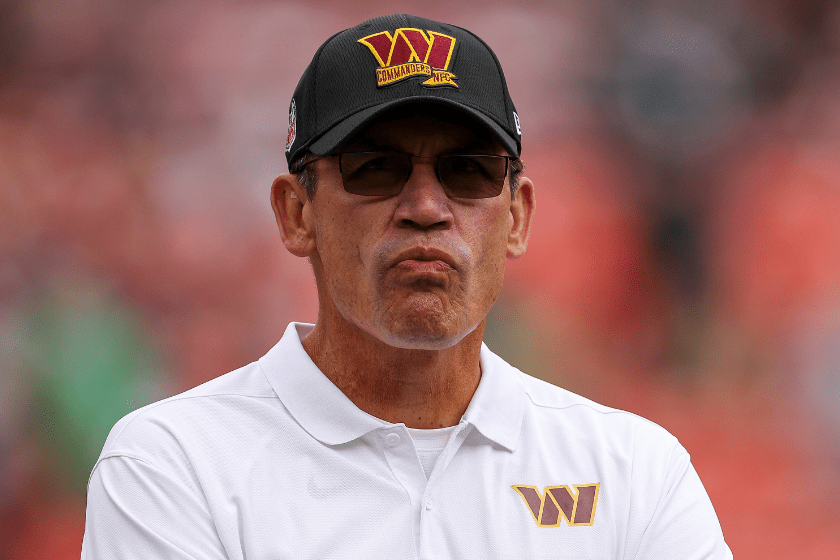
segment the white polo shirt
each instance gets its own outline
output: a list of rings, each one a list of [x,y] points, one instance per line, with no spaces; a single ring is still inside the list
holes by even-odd
[[[114,426],[90,477],[82,560],[143,559],[227,559],[231,560],[330,559],[466,559],[675,560],[732,558],[709,498],[679,442],[662,428],[631,413],[610,409],[521,373],[483,346],[481,350],[482,377],[474,397],[427,478],[406,426],[382,421],[358,409],[312,362],[299,341],[313,326],[292,323],[279,343],[257,362],[127,415]]]

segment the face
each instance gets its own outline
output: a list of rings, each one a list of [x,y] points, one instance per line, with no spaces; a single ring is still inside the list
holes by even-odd
[[[395,348],[440,349],[452,347],[483,322],[501,287],[506,257],[519,257],[524,251],[530,219],[523,220],[523,196],[531,200],[531,184],[525,180],[513,200],[507,182],[500,196],[480,199],[448,198],[435,174],[435,160],[413,158],[413,171],[400,194],[390,197],[371,197],[348,193],[343,189],[337,156],[316,161],[318,182],[315,198],[305,201],[303,212],[320,299],[319,320],[345,321]],[[417,115],[375,123],[341,151],[396,150],[427,158],[448,153],[481,153],[508,155],[500,145],[464,125]]]

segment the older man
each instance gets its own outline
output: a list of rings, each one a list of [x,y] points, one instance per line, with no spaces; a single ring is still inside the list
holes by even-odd
[[[450,558],[731,559],[713,508],[684,450],[664,429],[629,413],[611,409],[524,375],[481,344],[487,315],[501,288],[506,259],[524,255],[534,212],[534,185],[520,174],[520,124],[497,59],[487,45],[465,29],[412,16],[394,15],[371,20],[331,37],[315,55],[292,97],[286,154],[291,172],[274,181],[271,198],[283,242],[290,253],[310,259],[320,299],[316,325],[291,324],[280,342],[259,361],[182,394],[133,412],[114,427],[90,479],[83,558],[271,559],[332,558]]]

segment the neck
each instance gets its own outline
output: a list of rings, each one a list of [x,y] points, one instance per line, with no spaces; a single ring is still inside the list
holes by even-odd
[[[378,418],[393,423],[404,423],[407,427],[429,429],[457,425],[463,415],[478,385],[481,376],[480,363],[480,351],[485,321],[454,346],[441,350],[422,350],[397,348],[386,344],[343,319],[329,321],[319,315],[319,320],[312,332],[302,341],[304,348],[321,371],[360,409]]]

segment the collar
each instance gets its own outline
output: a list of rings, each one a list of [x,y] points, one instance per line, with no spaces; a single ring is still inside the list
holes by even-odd
[[[525,407],[526,391],[519,371],[490,350],[483,342],[480,353],[482,376],[478,387],[463,417],[464,420],[473,425],[487,438],[511,451],[515,450],[519,440]]]
[[[356,439],[374,430],[395,425],[363,412],[321,372],[303,348],[301,341],[315,325],[303,323],[290,323],[280,341],[258,362],[266,378],[285,407],[306,432],[326,445],[339,445]],[[463,417],[463,421],[474,425],[484,436],[510,450],[514,450],[518,441],[525,405],[525,390],[516,370],[482,344],[480,355],[482,371],[481,381]]]
[[[266,355],[259,359],[259,364],[270,384],[291,415],[312,437],[328,445],[336,445],[346,443],[377,429],[391,425],[386,422],[366,413],[360,409],[329,380],[313,362],[302,346],[301,341],[315,326],[310,324],[293,322],[289,324],[281,340]]]

